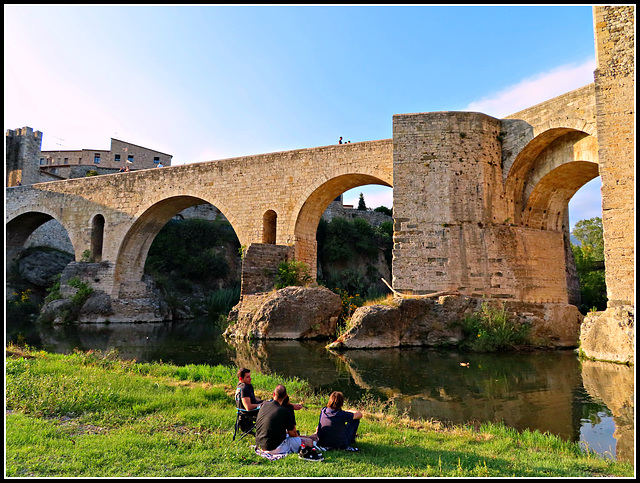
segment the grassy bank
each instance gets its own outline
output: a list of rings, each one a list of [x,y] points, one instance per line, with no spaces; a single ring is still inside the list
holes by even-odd
[[[312,463],[300,460],[294,455],[271,463],[251,450],[252,439],[231,442],[235,413],[232,394],[235,387],[235,367],[193,365],[182,367],[159,363],[148,364],[120,360],[116,354],[91,352],[60,355],[8,347],[6,363],[6,477],[177,477],[238,476],[291,477],[313,476],[372,477],[447,476],[463,477],[484,476],[574,477],[581,476],[634,476],[633,467],[581,452],[578,444],[565,442],[554,436],[528,432],[520,433],[501,426],[447,427],[433,421],[416,422],[396,414],[393,407],[384,408],[376,401],[350,401],[350,407],[357,407],[366,414],[359,427],[359,453],[327,452],[323,463]],[[302,434],[312,433],[328,395],[315,395],[306,382],[253,373],[253,383],[259,397],[268,398],[277,383],[284,382],[293,402],[302,402],[306,407],[295,414]]]

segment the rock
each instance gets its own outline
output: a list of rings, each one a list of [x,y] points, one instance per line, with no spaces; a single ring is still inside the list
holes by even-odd
[[[244,296],[240,303],[241,307],[236,306],[233,312],[237,314],[237,322],[227,329],[224,336],[244,339],[248,338],[267,339],[297,339],[326,338],[335,336],[336,325],[341,311],[341,298],[336,294],[325,287],[303,287],[291,286],[276,291],[265,296]]]
[[[66,266],[74,259],[73,255],[58,251],[31,250],[27,255],[20,259],[18,269],[21,277],[33,284],[40,287],[48,288],[54,283],[57,275],[61,273]]]
[[[634,306],[629,306],[608,307],[604,312],[589,313],[583,320],[580,331],[580,348],[586,357],[598,360],[630,364],[634,364],[635,342],[634,319]]]
[[[353,349],[428,345],[433,346],[457,344],[462,338],[462,330],[456,323],[461,320],[472,302],[469,297],[445,296],[437,300],[425,298],[405,299],[394,299],[393,304],[364,306],[356,309],[352,317],[349,330],[328,347],[330,348]]]
[[[70,298],[64,298],[60,299],[57,299],[44,304],[37,319],[43,322],[51,322],[55,324],[67,323],[75,320],[77,316],[78,308]]]
[[[111,297],[103,291],[94,291],[89,297],[80,309],[78,316],[78,322],[103,322],[110,318],[114,313],[111,302]]]
[[[437,347],[457,345],[464,339],[460,322],[469,314],[479,312],[485,300],[461,295],[445,295],[437,299],[425,298],[395,298],[392,304],[360,307],[353,314],[348,330],[337,340],[329,345],[329,349],[355,349],[412,346],[424,346]],[[576,347],[578,342],[578,331],[582,317],[576,307],[568,304],[537,304],[505,302],[505,310],[522,322],[530,324],[535,342],[541,345],[560,347]]]

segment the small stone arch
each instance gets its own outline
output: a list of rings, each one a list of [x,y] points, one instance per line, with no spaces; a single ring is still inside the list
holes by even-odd
[[[91,258],[94,262],[98,262],[102,261],[103,248],[104,238],[104,234],[105,220],[104,215],[98,214],[92,219],[91,234]]]
[[[263,214],[263,219],[262,243],[267,244],[275,244],[277,235],[277,213],[273,210],[268,210]]]

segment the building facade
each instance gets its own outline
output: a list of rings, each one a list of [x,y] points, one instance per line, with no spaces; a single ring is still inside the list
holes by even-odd
[[[108,174],[127,169],[131,171],[136,170],[154,168],[160,166],[170,166],[172,155],[164,153],[120,140],[111,138],[111,146],[109,150],[92,149],[41,151],[43,132],[35,131],[28,126],[14,130],[7,130],[6,137],[6,186],[26,185],[42,182],[83,177],[90,171],[95,171],[99,174]]]

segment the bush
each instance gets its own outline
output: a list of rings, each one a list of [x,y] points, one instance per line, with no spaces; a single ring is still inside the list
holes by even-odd
[[[474,351],[489,352],[530,345],[529,337],[531,329],[530,325],[510,318],[503,303],[498,308],[483,301],[480,313],[476,313],[466,317],[462,323],[463,334],[465,338],[463,345]]]
[[[311,282],[311,278],[308,266],[303,262],[294,260],[290,262],[284,261],[279,264],[278,268],[278,272],[275,279],[275,288],[280,289],[289,286],[300,286],[305,285]]]

